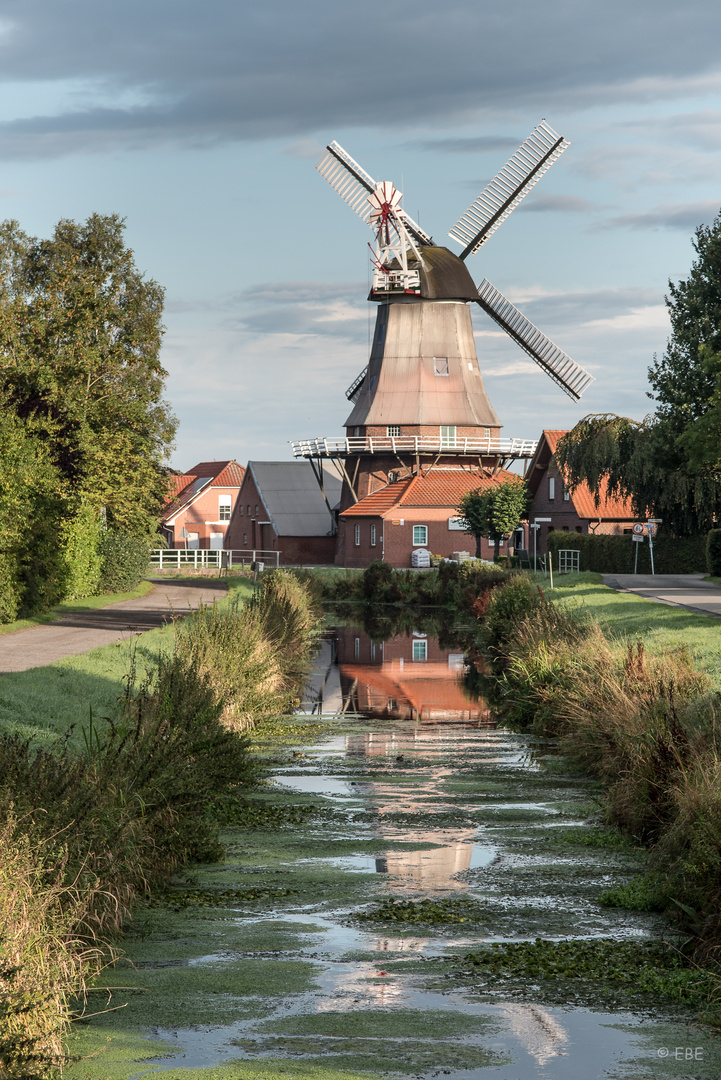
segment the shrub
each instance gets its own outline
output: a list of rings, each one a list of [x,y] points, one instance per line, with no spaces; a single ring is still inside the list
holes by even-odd
[[[706,568],[709,574],[713,576],[721,576],[721,529],[712,529],[707,533],[706,550]]]
[[[513,574],[494,590],[486,606],[483,628],[483,641],[497,667],[503,667],[506,646],[511,640],[518,623],[545,602],[543,597],[527,576],[520,574]]]
[[[103,561],[100,549],[104,534],[102,522],[99,512],[86,501],[82,501],[75,514],[64,522],[60,534],[60,541],[66,566],[66,578],[64,590],[64,599],[72,600],[95,595],[99,590]]]
[[[150,541],[147,536],[138,536],[119,529],[106,530],[100,544],[100,553],[102,560],[102,567],[99,583],[100,592],[123,592],[133,590],[145,576],[149,566]]]

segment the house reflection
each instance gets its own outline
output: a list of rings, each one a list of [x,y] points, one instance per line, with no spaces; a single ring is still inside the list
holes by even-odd
[[[373,716],[435,724],[439,723],[492,724],[494,720],[485,702],[472,700],[461,681],[465,668],[464,655],[441,649],[436,638],[417,633],[395,636],[382,643],[374,642],[358,628],[343,627],[338,629],[337,646],[341,691],[348,710]]]

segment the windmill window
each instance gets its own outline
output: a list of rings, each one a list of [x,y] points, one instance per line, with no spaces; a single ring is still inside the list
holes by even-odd
[[[360,546],[360,525],[356,524],[354,527],[354,546]]]
[[[373,375],[370,380],[370,391],[372,392],[374,389],[376,381],[376,377],[377,376]]]
[[[443,447],[456,447],[456,426],[444,425],[440,425],[440,445]]]
[[[434,375],[439,376],[449,376],[449,362],[447,357],[433,357],[434,371]]]
[[[360,435],[360,427],[355,425],[354,430],[354,437],[359,437]]]
[[[491,429],[487,427],[485,428],[484,429],[484,438],[489,439],[491,438]]]
[[[231,517],[231,507],[232,497],[229,495],[219,495],[219,506],[218,521],[230,521]]]
[[[401,437],[401,425],[387,425],[387,437]]]
[[[548,477],[548,497],[550,501],[555,499],[555,477]]]
[[[376,525],[372,524],[370,527],[370,542],[371,546],[376,546]]]
[[[428,534],[428,527],[424,525],[413,525],[413,546],[426,546]]]

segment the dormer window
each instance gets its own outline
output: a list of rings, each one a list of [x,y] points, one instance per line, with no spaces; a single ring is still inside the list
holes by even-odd
[[[433,357],[434,375],[439,376],[449,376],[449,362],[447,357]]]

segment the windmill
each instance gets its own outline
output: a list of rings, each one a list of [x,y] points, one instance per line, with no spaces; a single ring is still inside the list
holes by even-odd
[[[293,443],[295,455],[312,459],[336,457],[343,469],[350,497],[356,501],[374,488],[373,477],[394,478],[393,462],[405,469],[421,468],[421,458],[434,457],[434,463],[474,459],[481,468],[531,456],[535,443],[500,438],[501,423],[487,396],[478,366],[469,303],[475,302],[576,402],[594,379],[536,327],[485,278],[477,288],[464,261],[483,246],[570,144],[542,120],[447,234],[464,248],[459,255],[438,244],[402,209],[402,193],[389,181],[375,181],[336,141],[329,144],[316,169],[372,231],[372,283],[369,299],[379,303],[370,362],[345,392],[353,407],[345,424],[347,437]]]

